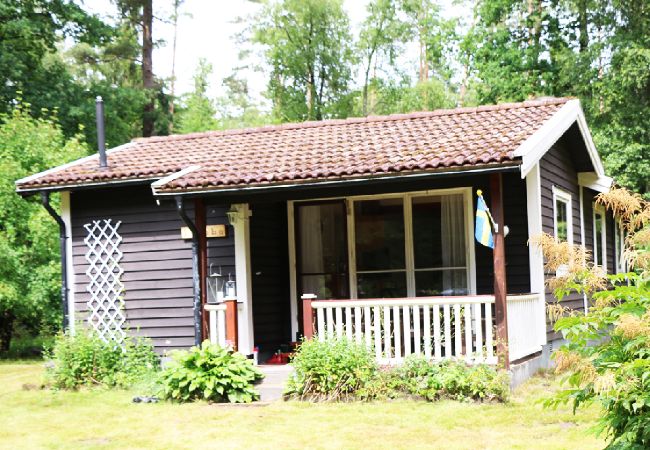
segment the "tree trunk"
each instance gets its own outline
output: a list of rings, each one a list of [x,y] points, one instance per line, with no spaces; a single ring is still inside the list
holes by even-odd
[[[174,32],[173,36],[172,55],[171,82],[171,96],[169,108],[170,118],[168,130],[171,135],[173,132],[174,119],[175,107],[175,83],[176,79],[175,74],[176,50],[177,46],[178,18],[178,13],[181,2],[181,0],[175,0],[174,3],[173,24]]]
[[[581,0],[578,2],[579,28],[579,49],[580,53],[584,53],[587,49],[589,44],[588,29],[587,4],[587,0]]]
[[[142,31],[142,59],[143,87],[148,97],[148,101],[145,105],[143,113],[143,124],[142,131],[144,137],[152,136],[154,129],[154,92],[153,57],[152,59],[153,49],[153,42],[152,31],[153,19],[152,0],[143,0]]]

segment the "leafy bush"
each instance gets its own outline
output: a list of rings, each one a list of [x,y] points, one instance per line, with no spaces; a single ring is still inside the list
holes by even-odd
[[[172,354],[172,362],[163,372],[161,376],[164,397],[183,402],[198,400],[206,400],[216,402],[249,403],[260,396],[252,386],[256,381],[263,378],[263,374],[243,355],[228,349],[213,345],[208,341],[204,341],[201,347],[194,347],[187,351],[177,351]]]
[[[353,395],[367,387],[377,377],[377,365],[373,356],[366,346],[343,338],[332,338],[321,341],[316,339],[302,341],[291,362],[295,371],[288,383],[286,394],[293,397],[318,401],[341,400]]]
[[[567,373],[568,388],[562,390],[545,403],[550,406],[568,402],[573,404],[574,409],[597,400],[603,406],[602,427],[610,440],[608,448],[625,449],[650,448],[650,250],[650,204],[638,196],[621,189],[613,189],[607,194],[601,194],[597,201],[614,211],[626,233],[626,260],[636,272],[606,277],[588,264],[554,281],[555,293],[559,300],[570,291],[591,293],[594,302],[587,315],[559,309],[562,314],[555,324],[555,329],[563,334],[568,343],[553,355],[558,373]],[[599,277],[603,279],[601,283],[588,282]]]
[[[82,330],[73,335],[67,333],[58,335],[55,339],[52,350],[46,353],[50,360],[47,371],[47,379],[55,388],[70,389],[76,389],[82,386],[101,386],[127,388],[156,370],[159,364],[158,358],[148,340],[140,338],[127,337],[121,347],[111,342],[105,342],[94,333],[87,330]]]
[[[508,374],[504,371],[500,371],[490,366],[482,364],[476,365],[468,365],[462,362],[449,360],[440,362],[430,362],[421,356],[412,355],[406,358],[403,365],[397,367],[391,372],[389,382],[393,391],[427,399],[432,401],[444,398],[458,400],[497,401],[507,401],[510,391]]]

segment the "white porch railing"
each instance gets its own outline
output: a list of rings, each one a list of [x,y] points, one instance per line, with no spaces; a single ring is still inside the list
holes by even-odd
[[[209,313],[209,320],[208,324],[209,328],[208,333],[210,342],[213,344],[217,344],[222,347],[226,347],[226,313],[227,305],[223,302],[218,304],[205,304],[204,309]]]
[[[373,349],[378,361],[385,364],[397,363],[410,354],[419,354],[431,359],[459,358],[471,363],[484,362],[490,364],[496,363],[492,307],[494,296],[430,297],[360,300],[311,300],[311,307],[315,309],[316,323],[315,332],[320,340],[328,336],[346,336]],[[314,296],[303,296],[308,299]]]
[[[540,328],[544,322],[540,317],[540,311],[544,315],[543,308],[540,308],[541,294],[529,294],[525,295],[508,295],[507,300],[508,330],[508,341],[509,358],[511,362],[537,352],[541,350],[540,339],[542,332]]]

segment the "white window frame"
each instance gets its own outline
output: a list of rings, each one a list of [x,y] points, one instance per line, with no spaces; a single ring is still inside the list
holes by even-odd
[[[607,218],[605,210],[603,206],[594,203],[592,206],[592,215],[593,237],[593,254],[594,264],[597,265],[607,272]],[[599,213],[602,217],[602,227],[601,242],[598,244],[596,237],[596,217]],[[599,245],[602,245],[602,256],[603,260],[598,264],[596,260],[598,253]]]
[[[615,238],[614,248],[615,256],[615,273],[627,273],[627,264],[623,257],[625,249],[625,230],[620,220],[615,220],[614,236]]]
[[[567,214],[567,242],[571,245],[573,245],[573,236],[574,232],[573,227],[573,210],[572,195],[566,191],[556,186],[552,186],[553,198],[553,217],[554,237],[558,240],[557,213],[557,202],[559,201],[566,204]]]
[[[356,201],[371,200],[378,200],[392,198],[399,198],[403,199],[405,234],[405,268],[407,279],[407,297],[416,297],[415,280],[414,253],[412,230],[412,199],[417,197],[430,196],[439,196],[459,194],[463,194],[466,242],[467,280],[469,295],[476,295],[476,269],[473,215],[472,186],[455,188],[409,192],[322,198],[287,201],[289,225],[288,230],[291,292],[292,330],[293,335],[298,332],[297,313],[298,309],[297,305],[298,299],[303,293],[297,291],[297,278],[295,228],[293,224],[295,205],[306,202],[312,203],[318,201],[344,200],[347,207],[347,225],[349,281],[349,291],[351,299],[357,299],[357,279],[355,245],[354,209]]]

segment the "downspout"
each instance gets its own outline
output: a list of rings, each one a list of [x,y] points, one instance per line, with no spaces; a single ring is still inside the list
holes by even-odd
[[[61,278],[62,276],[61,298],[63,317],[63,330],[65,331],[69,327],[68,294],[67,265],[67,238],[66,225],[63,219],[53,208],[50,203],[49,192],[40,192],[42,204],[47,211],[52,216],[59,226],[61,262]]]
[[[193,302],[194,324],[195,345],[199,346],[203,340],[202,333],[201,286],[199,275],[199,235],[197,227],[187,214],[182,196],[175,196],[177,210],[182,220],[192,233],[192,262],[193,284],[193,291],[194,295]]]

